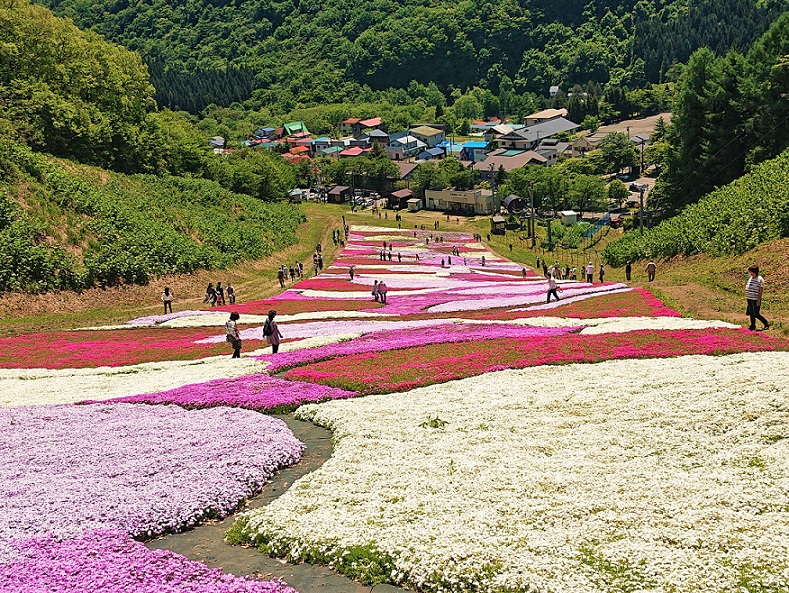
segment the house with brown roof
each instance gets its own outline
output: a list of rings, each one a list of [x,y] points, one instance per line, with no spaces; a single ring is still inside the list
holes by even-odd
[[[375,117],[366,119],[356,118],[348,118],[339,123],[338,128],[340,134],[347,135],[352,135],[355,139],[362,135],[365,130],[383,129],[383,122],[381,117]]]
[[[497,172],[502,168],[506,173],[529,164],[547,165],[548,159],[534,151],[501,148],[487,154],[484,161],[474,163],[472,168],[479,171],[481,179],[490,180],[494,178]]]

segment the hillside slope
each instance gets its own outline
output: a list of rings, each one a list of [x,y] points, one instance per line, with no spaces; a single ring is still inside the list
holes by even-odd
[[[154,276],[223,267],[242,260],[262,258],[297,241],[295,229],[305,218],[300,211],[287,204],[265,203],[248,195],[231,193],[212,181],[165,176],[139,175],[127,176],[48,157],[17,144],[2,160],[4,175],[0,176],[0,291],[15,290],[37,292],[55,289],[76,289],[125,283],[145,284]]]
[[[745,176],[707,195],[696,204],[689,206],[680,214],[641,234],[635,229],[621,239],[607,246],[603,256],[611,265],[620,266],[629,260],[633,261],[648,258],[668,258],[679,255],[707,254],[712,255],[741,254],[767,241],[789,236],[789,195],[785,192],[789,179],[789,149],[778,157],[757,166]]]

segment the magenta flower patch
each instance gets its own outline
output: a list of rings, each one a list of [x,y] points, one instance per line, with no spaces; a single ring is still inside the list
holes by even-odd
[[[54,538],[37,538],[14,542],[13,546],[18,554],[13,560],[0,564],[1,591],[25,593],[43,592],[76,593],[96,592],[111,593],[297,593],[294,589],[279,581],[260,581],[223,574],[220,569],[213,569],[169,551],[152,551],[118,531],[93,531],[79,538],[62,541]]]
[[[217,379],[205,383],[189,385],[158,393],[140,395],[108,400],[114,402],[158,404],[173,404],[188,408],[203,408],[221,406],[240,407],[269,412],[284,412],[305,403],[314,403],[332,399],[342,399],[352,397],[357,393],[316,384],[289,381],[263,373],[227,379]]]

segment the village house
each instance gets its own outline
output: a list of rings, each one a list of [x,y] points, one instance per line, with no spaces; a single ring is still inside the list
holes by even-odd
[[[501,148],[487,154],[485,159],[480,162],[475,162],[472,167],[475,170],[479,171],[480,178],[489,181],[494,179],[497,172],[502,168],[506,173],[529,164],[547,165],[548,159],[534,151]]]
[[[511,133],[498,138],[499,147],[520,150],[532,150],[537,147],[541,140],[548,138],[560,133],[573,132],[580,129],[580,125],[570,121],[563,117],[558,117],[517,130]]]
[[[446,134],[443,126],[423,125],[412,126],[409,130],[410,135],[425,143],[430,148],[436,147],[437,145],[446,140]]]
[[[525,124],[527,127],[561,117],[566,117],[568,113],[567,109],[562,108],[560,109],[547,109],[531,114],[525,118]]]
[[[450,213],[466,214],[470,215],[477,214],[492,214],[497,208],[492,191],[486,189],[456,190],[452,188],[447,188],[442,190],[425,190],[425,208],[431,210],[438,210]]]
[[[489,143],[486,141],[468,141],[463,144],[463,150],[461,154],[461,159],[476,162],[484,160],[486,155],[489,150]]]
[[[338,126],[339,133],[345,135],[350,135],[356,138],[362,135],[365,130],[381,129],[382,131],[383,125],[382,118],[378,117],[365,119],[357,118],[349,118],[341,122]]]
[[[406,132],[401,132],[391,136],[389,145],[386,148],[387,155],[393,160],[403,160],[414,156],[420,153],[427,145],[422,141]]]

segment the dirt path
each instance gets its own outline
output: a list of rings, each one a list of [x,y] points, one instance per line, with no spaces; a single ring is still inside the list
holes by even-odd
[[[269,579],[282,579],[301,593],[384,593],[404,590],[387,585],[364,586],[334,572],[326,567],[307,564],[292,565],[277,559],[273,559],[251,548],[227,545],[224,541],[224,534],[235,521],[235,515],[222,520],[201,526],[185,533],[166,536],[147,543],[149,549],[167,549],[214,568],[221,568],[224,572],[239,575],[253,575]],[[244,509],[259,508],[271,502],[285,492],[296,480],[320,467],[332,455],[331,433],[311,423],[295,420],[292,415],[278,416],[287,423],[297,438],[306,444],[306,451],[301,461],[296,465],[278,472],[260,495],[248,501]]]

